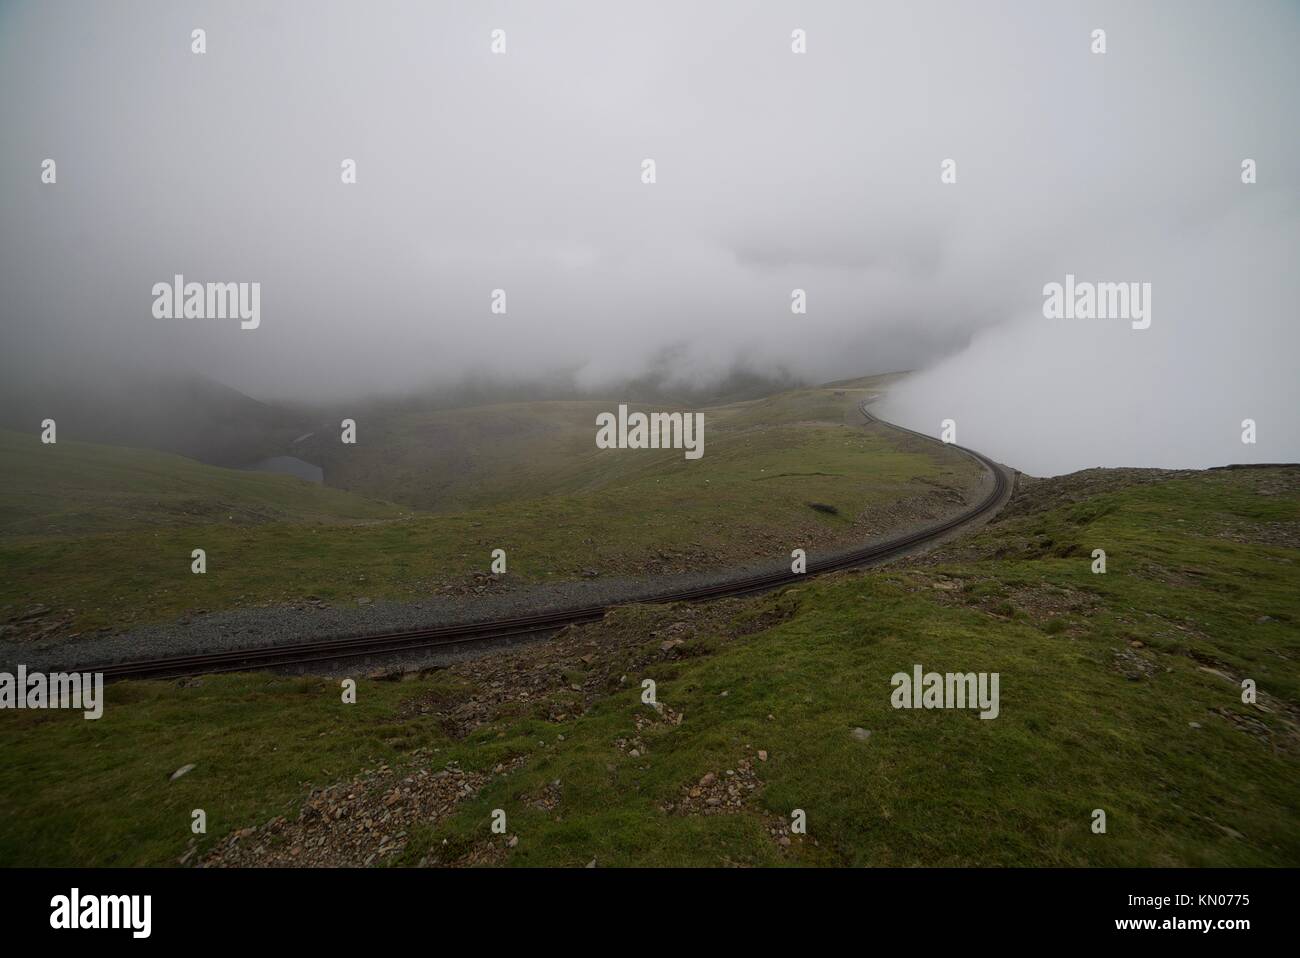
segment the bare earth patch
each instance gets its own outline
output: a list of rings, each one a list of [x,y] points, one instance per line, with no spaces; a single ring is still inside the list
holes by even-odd
[[[747,799],[762,786],[749,759],[741,759],[734,769],[707,773],[698,782],[681,786],[679,798],[674,802],[665,803],[662,808],[666,812],[683,815],[706,815],[741,811]]]
[[[600,622],[567,627],[550,641],[499,652],[448,666],[447,672],[468,691],[458,697],[438,688],[407,703],[404,715],[436,715],[450,735],[458,739],[503,716],[529,710],[549,721],[560,722],[582,715],[598,699],[626,687],[627,676],[644,670],[651,663],[686,658],[702,652],[701,638],[725,640],[771,627],[793,610],[775,607],[739,627],[734,623],[740,600],[722,600],[705,604],[621,608],[606,615]]]
[[[202,860],[201,867],[351,867],[383,864],[396,858],[404,850],[409,829],[443,819],[463,800],[474,796],[491,779],[491,775],[464,771],[452,762],[441,768],[419,767],[433,757],[424,748],[411,754],[417,761],[403,771],[385,765],[361,773],[349,781],[314,790],[308,795],[296,819],[278,817],[261,826],[242,829],[230,835]],[[493,774],[506,774],[522,763],[518,760],[510,766],[499,765]]]

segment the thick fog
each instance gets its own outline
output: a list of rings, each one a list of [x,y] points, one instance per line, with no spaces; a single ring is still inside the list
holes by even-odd
[[[57,380],[124,363],[201,373],[263,399],[319,400],[448,384],[468,374],[533,379],[569,370],[584,387],[621,383],[669,360],[669,375],[696,385],[742,367],[815,381],[908,368],[921,371],[889,398],[886,413],[931,433],[953,418],[959,440],[1036,474],[1097,465],[1181,465],[1300,459],[1296,363],[1300,246],[1300,14],[1295,3],[855,3],[657,2],[305,3],[11,3],[0,7],[0,339],[6,385]],[[187,282],[260,282],[260,325],[242,330],[237,319],[155,318],[152,288],[182,273]],[[1081,281],[1152,284],[1149,329],[1118,319],[1045,319],[1043,288],[1072,274]],[[791,313],[791,290],[806,290],[807,314]],[[1257,444],[1240,443],[1245,418],[1257,422]],[[940,182],[943,160],[956,160],[956,183]],[[793,30],[806,30],[807,53],[791,52]],[[193,29],[206,30],[206,53],[191,52]],[[1245,158],[1257,162],[1257,183],[1240,180]],[[494,289],[506,291],[506,314],[490,311]],[[1094,29],[1106,30],[1106,53],[1091,52]],[[356,183],[342,183],[343,160],[356,160]],[[644,159],[656,161],[656,183],[641,182]],[[46,158],[57,161],[56,183],[41,182]],[[492,53],[493,30],[504,31],[505,53]]]

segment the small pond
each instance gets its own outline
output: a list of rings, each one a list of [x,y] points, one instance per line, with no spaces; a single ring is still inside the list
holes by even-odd
[[[276,456],[242,467],[246,470],[288,475],[316,483],[323,483],[323,468],[295,457],[287,456]]]

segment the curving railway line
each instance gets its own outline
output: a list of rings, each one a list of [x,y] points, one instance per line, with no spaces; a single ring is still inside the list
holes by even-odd
[[[601,619],[612,605],[598,605],[490,621],[354,637],[131,661],[88,667],[76,671],[103,673],[105,680],[167,678],[214,673],[298,667],[486,643],[553,632],[567,625]],[[956,450],[978,462],[993,475],[993,487],[979,503],[955,516],[915,532],[821,560],[809,560],[806,574],[783,571],[747,576],[700,588],[664,592],[636,600],[642,602],[698,601],[758,593],[793,584],[809,576],[874,564],[907,554],[999,510],[1012,487],[1007,470],[976,451],[953,445]],[[940,441],[873,416],[863,403],[859,408],[866,419],[932,442]]]

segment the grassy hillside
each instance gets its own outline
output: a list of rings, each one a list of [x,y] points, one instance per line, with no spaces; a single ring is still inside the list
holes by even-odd
[[[399,508],[326,487],[281,476],[207,466],[190,459],[161,452],[63,440],[51,445],[42,444],[38,436],[0,430],[0,460],[5,468],[0,487],[0,536],[74,536],[111,531],[198,524],[215,520],[240,526],[277,522],[343,521],[393,518],[403,513]]]
[[[518,404],[423,415],[378,434],[363,421],[357,446],[337,446],[355,460],[352,486],[371,499],[291,479],[212,468],[164,454],[64,442],[49,447],[19,434],[0,435],[0,455],[7,466],[0,491],[0,620],[23,616],[33,604],[64,611],[67,632],[174,619],[192,610],[295,601],[310,596],[332,603],[420,597],[464,586],[469,575],[488,571],[491,549],[506,549],[512,581],[572,580],[593,572],[604,576],[697,571],[858,541],[916,513],[915,498],[933,500],[933,509],[953,508],[957,490],[978,471],[959,454],[876,427],[863,428],[854,406],[864,389],[804,390],[707,411],[704,458],[689,462],[676,450],[596,450],[594,405],[575,403]],[[461,505],[457,510],[422,513],[373,500],[424,500]],[[196,547],[207,552],[208,573],[192,575],[189,556]],[[336,466],[326,461],[327,478],[335,482]]]
[[[1292,468],[1181,473],[1090,472],[1032,484],[1004,519],[938,555],[869,573],[842,574],[763,598],[693,607],[624,609],[550,643],[404,681],[360,681],[358,705],[341,705],[337,680],[234,676],[184,683],[129,683],[111,687],[105,717],[94,723],[63,713],[7,712],[0,723],[0,863],[84,864],[275,863],[586,865],[1300,865],[1300,628],[1300,472]],[[999,672],[1001,715],[989,722],[966,710],[893,710],[889,676],[916,663],[930,670]],[[190,836],[190,811],[208,813],[208,835]],[[640,702],[645,678],[656,681],[659,711]],[[490,833],[492,809],[507,812],[507,835]],[[807,813],[806,837],[787,828],[796,807]],[[1242,703],[1243,678],[1258,683],[1258,704]],[[1094,548],[1107,550],[1107,573],[1091,573]],[[1106,834],[1090,831],[1096,808],[1107,812]],[[168,774],[188,762],[197,767],[175,783]]]
[[[299,445],[299,455],[324,466],[329,484],[363,494],[432,511],[447,512],[501,504],[544,494],[575,495],[649,479],[681,486],[697,478],[679,450],[599,451],[594,444],[596,416],[603,412],[617,412],[619,399],[503,403],[465,409],[377,412],[375,419],[359,421],[357,445],[344,446],[333,433],[320,432]],[[818,428],[862,424],[856,403],[873,392],[886,377],[871,377],[846,387],[793,390],[770,397],[697,409],[705,416],[705,462],[719,450],[727,449],[731,458],[763,456],[791,442],[804,446],[827,437],[808,434]],[[628,403],[630,411],[682,410],[683,406]],[[821,448],[802,450],[816,457]]]
[[[22,432],[35,431],[46,417],[56,420],[60,439],[165,451],[212,464],[240,466],[272,455],[306,430],[307,415],[292,409],[256,400],[232,388],[199,375],[165,372],[152,368],[81,363],[72,381],[55,380],[34,370],[20,370],[0,381],[0,428]]]

